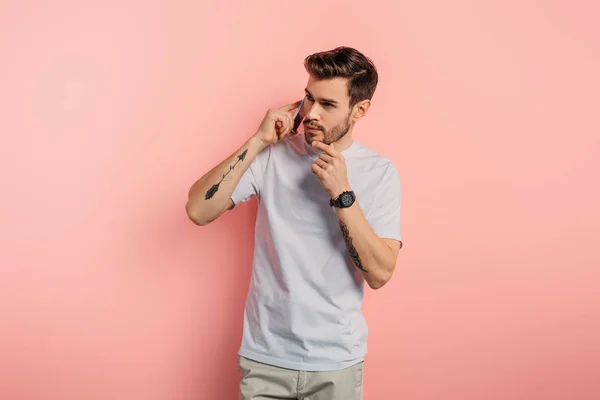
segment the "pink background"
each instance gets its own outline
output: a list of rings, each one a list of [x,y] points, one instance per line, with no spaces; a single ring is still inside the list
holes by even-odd
[[[395,161],[402,175],[404,245],[394,278],[383,290],[367,292],[364,309],[370,326],[369,353],[365,367],[365,399],[440,400],[598,399],[600,395],[600,252],[600,157],[600,30],[596,24],[600,9],[593,1],[521,1],[441,0],[376,2],[354,1],[10,1],[0,4],[0,126],[1,222],[0,235],[0,399],[120,399],[237,399],[237,351],[250,268],[255,202],[246,204],[207,227],[196,227],[186,219],[184,207],[188,188],[194,180],[244,142],[254,132],[267,108],[298,100],[308,79],[301,63],[306,55],[343,44],[354,46],[374,59],[380,71],[380,84],[368,117],[357,126],[356,138]]]

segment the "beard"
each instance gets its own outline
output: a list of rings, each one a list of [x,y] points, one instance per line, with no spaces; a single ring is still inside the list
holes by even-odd
[[[314,134],[310,134],[310,138],[305,131],[305,139],[308,144],[311,145],[313,140],[319,140],[316,138],[322,134],[324,139],[320,140],[325,144],[329,145],[334,142],[338,141],[346,135],[350,129],[351,125],[350,120],[350,113],[345,121],[329,130],[325,130],[322,126],[311,125],[310,123],[306,123],[305,126],[318,129],[321,131],[321,134],[317,133],[315,137]]]

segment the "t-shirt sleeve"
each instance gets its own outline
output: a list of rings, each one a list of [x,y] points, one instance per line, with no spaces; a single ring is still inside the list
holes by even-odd
[[[235,205],[248,201],[254,196],[259,195],[261,186],[263,181],[264,172],[270,150],[270,146],[268,146],[259,153],[242,176],[231,196],[231,199]]]
[[[387,238],[391,239],[402,240],[400,225],[401,191],[399,174],[395,166],[390,164],[385,171],[378,189],[378,193],[368,218],[368,222],[375,233],[381,238]]]

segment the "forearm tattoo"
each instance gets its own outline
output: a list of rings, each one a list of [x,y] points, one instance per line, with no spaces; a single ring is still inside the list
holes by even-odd
[[[213,185],[207,192],[205,196],[205,200],[211,199],[219,189],[220,185],[230,172],[235,168],[238,163],[244,160],[248,150],[246,148],[238,157],[238,158],[234,164],[230,166],[229,170],[224,173],[221,178],[220,181]]]
[[[368,272],[363,266],[358,253],[352,242],[354,242],[350,235],[348,228],[344,222],[340,220],[339,223],[341,230],[347,249],[352,260],[355,266],[362,271],[368,273]]]

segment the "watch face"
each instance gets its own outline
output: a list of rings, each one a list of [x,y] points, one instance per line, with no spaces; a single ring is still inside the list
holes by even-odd
[[[346,207],[352,205],[353,201],[353,196],[349,193],[345,193],[341,195],[340,199],[340,203],[344,206]]]

